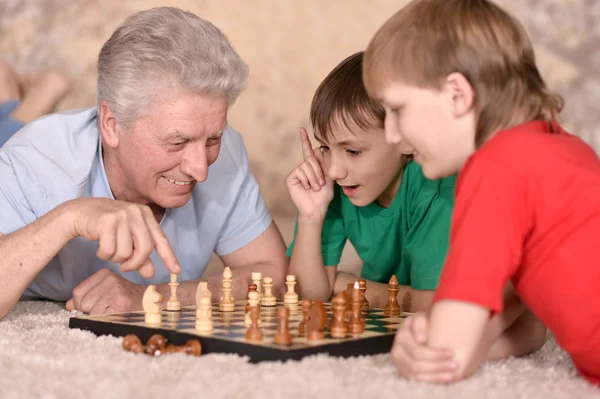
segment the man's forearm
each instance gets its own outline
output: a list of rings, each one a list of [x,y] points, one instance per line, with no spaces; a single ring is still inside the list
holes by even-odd
[[[29,284],[40,272],[73,237],[72,227],[72,215],[66,202],[27,226],[10,234],[0,237],[0,319],[4,317],[16,304]]]
[[[298,229],[293,250],[291,256],[289,273],[295,275],[298,282],[297,287],[297,291],[301,298],[327,301],[331,295],[332,286],[324,266],[322,255],[322,244],[321,235],[323,222],[319,220],[313,221],[307,221],[299,218],[298,223]]]

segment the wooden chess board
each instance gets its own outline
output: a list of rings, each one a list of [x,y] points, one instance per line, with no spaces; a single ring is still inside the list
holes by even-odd
[[[349,335],[345,338],[338,339],[330,337],[326,326],[324,340],[310,341],[304,336],[298,336],[298,326],[303,318],[299,305],[284,305],[290,307],[289,327],[293,340],[292,346],[281,345],[273,343],[277,325],[276,308],[283,306],[283,301],[278,300],[277,307],[261,307],[261,321],[259,326],[264,336],[261,342],[246,341],[245,336],[248,327],[245,323],[245,301],[236,301],[234,312],[220,312],[216,303],[212,305],[212,317],[214,330],[210,333],[202,333],[195,330],[195,306],[185,307],[179,312],[162,310],[162,326],[151,326],[144,323],[144,311],[90,316],[85,315],[70,318],[69,328],[77,328],[90,331],[98,335],[124,336],[128,334],[135,334],[145,343],[150,336],[157,333],[163,335],[171,344],[182,345],[189,339],[199,339],[202,346],[202,353],[234,353],[249,357],[251,362],[294,359],[298,360],[306,356],[321,353],[325,353],[335,356],[347,357],[388,352],[392,345],[395,333],[409,313],[404,313],[399,316],[385,316],[383,309],[371,309],[364,316],[366,322],[364,332],[357,335]],[[325,304],[329,323],[331,317],[331,302]]]

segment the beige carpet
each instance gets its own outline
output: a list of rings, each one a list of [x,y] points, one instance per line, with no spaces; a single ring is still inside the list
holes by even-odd
[[[388,355],[341,359],[321,355],[307,358],[299,362],[269,362],[253,365],[244,358],[233,355],[209,355],[201,357],[190,357],[180,354],[154,358],[123,351],[120,338],[104,336],[97,338],[91,333],[67,328],[70,314],[60,304],[45,302],[22,302],[0,324],[0,398],[196,398],[415,398],[600,398],[600,390],[593,387],[577,376],[568,356],[551,340],[537,353],[525,358],[487,364],[471,379],[449,386],[437,386],[409,382],[397,377]]]

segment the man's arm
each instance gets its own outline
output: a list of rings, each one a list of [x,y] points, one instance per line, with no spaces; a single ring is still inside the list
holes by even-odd
[[[73,228],[73,213],[68,211],[68,207],[62,204],[34,222],[8,235],[0,234],[0,286],[0,320],[11,310],[12,310],[30,283],[61,249],[74,237]]]

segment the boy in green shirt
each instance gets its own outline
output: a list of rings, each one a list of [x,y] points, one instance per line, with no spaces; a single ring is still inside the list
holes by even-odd
[[[453,200],[455,177],[432,181],[423,176],[420,166],[403,153],[402,145],[388,145],[385,140],[383,109],[369,99],[362,81],[362,64],[363,52],[359,52],[347,58],[328,75],[316,91],[311,107],[310,118],[320,147],[313,149],[306,130],[300,129],[304,161],[287,176],[286,185],[298,212],[294,240],[289,247],[290,273],[297,276],[299,294],[304,298],[315,300],[328,300],[332,294],[342,291],[356,280],[356,276],[336,270],[347,239],[351,241],[363,263],[361,277],[368,280],[367,298],[372,307],[384,307],[388,297],[388,281],[392,275],[396,275],[400,284],[398,296],[399,303],[412,304],[410,311],[429,308],[448,248],[448,239]]]

